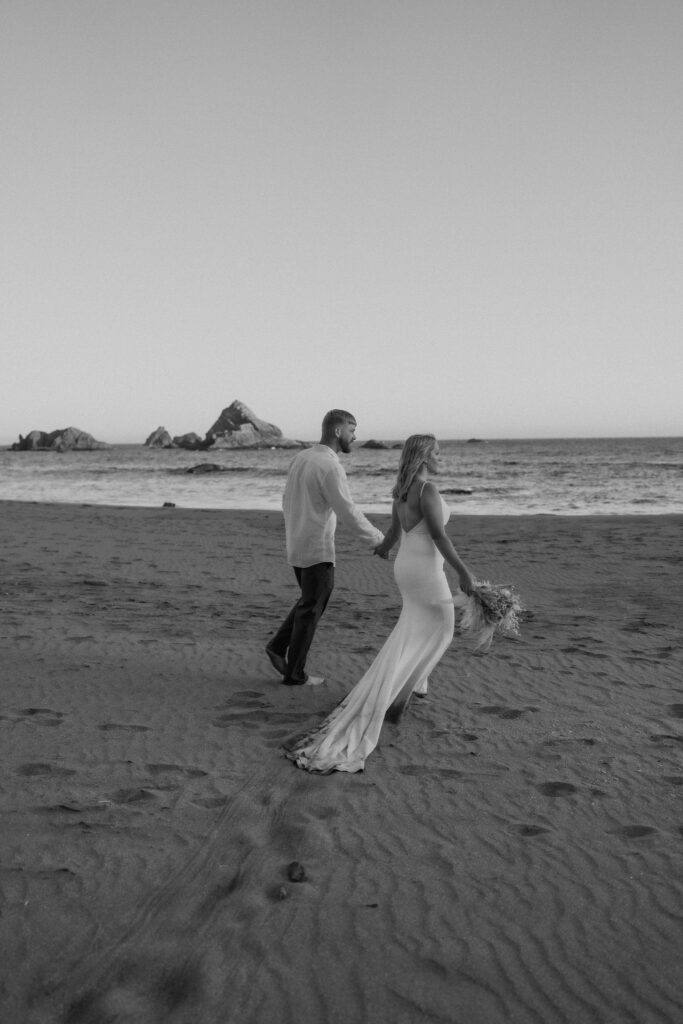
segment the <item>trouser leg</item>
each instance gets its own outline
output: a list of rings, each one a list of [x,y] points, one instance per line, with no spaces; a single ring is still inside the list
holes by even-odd
[[[300,598],[291,609],[282,624],[268,644],[267,647],[276,654],[285,657],[289,646],[295,617],[296,611],[300,602]]]
[[[288,633],[287,679],[300,683],[306,679],[305,667],[307,656],[314,637],[317,625],[326,607],[334,587],[334,565],[330,563],[319,563],[313,566],[302,568],[295,567],[295,574],[301,590],[301,596],[271,643],[271,647],[280,653],[284,653],[283,649],[273,646],[277,643],[282,644]]]

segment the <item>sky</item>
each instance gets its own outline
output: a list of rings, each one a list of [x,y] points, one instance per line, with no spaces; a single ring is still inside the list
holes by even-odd
[[[359,440],[432,432],[445,439],[683,435],[683,2],[664,0],[0,0],[0,444],[30,432],[75,426],[111,443],[141,442],[159,425],[176,434],[207,431],[222,410],[237,398],[292,439],[317,439],[323,412],[337,406],[356,414]]]

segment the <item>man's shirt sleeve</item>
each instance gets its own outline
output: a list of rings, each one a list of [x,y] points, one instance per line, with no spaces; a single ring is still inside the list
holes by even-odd
[[[372,548],[376,547],[383,539],[383,535],[366,517],[355,505],[351,496],[346,475],[341,465],[334,465],[325,475],[322,481],[322,489],[325,497],[340,521],[350,528],[358,537]]]

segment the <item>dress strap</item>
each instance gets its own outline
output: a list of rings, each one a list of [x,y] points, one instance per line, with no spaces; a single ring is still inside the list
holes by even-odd
[[[424,480],[420,489],[419,496],[420,500],[421,499],[423,490],[424,490],[424,487],[428,481],[426,479],[425,482]]]

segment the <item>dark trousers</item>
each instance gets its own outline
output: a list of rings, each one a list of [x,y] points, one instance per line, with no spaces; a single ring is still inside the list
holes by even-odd
[[[298,683],[306,680],[305,666],[308,653],[314,637],[317,625],[326,607],[334,587],[334,564],[325,562],[303,568],[295,567],[294,572],[301,591],[301,596],[292,608],[278,631],[267,646],[273,651],[286,658],[287,668],[287,678]]]

